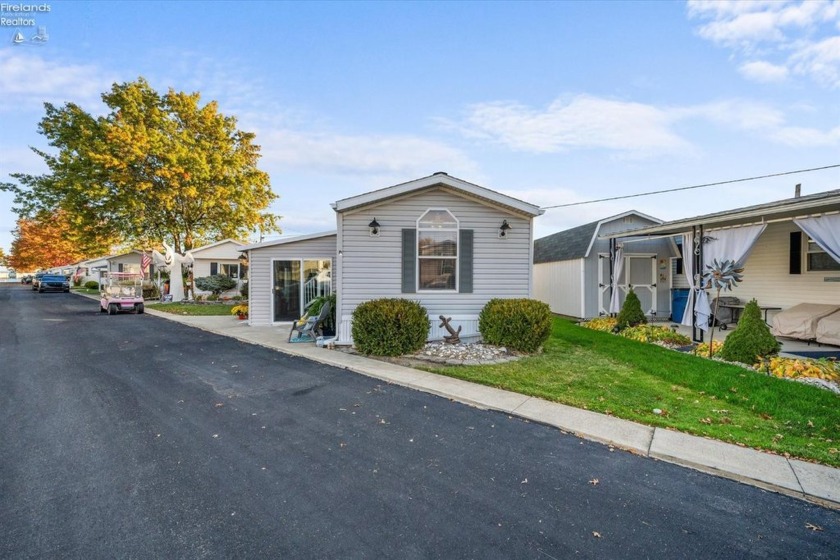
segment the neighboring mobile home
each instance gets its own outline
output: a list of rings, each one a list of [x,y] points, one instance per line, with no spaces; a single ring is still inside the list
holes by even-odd
[[[190,253],[194,259],[193,270],[193,277],[197,278],[215,275],[225,275],[237,281],[237,287],[229,293],[237,294],[247,273],[247,266],[239,261],[245,244],[231,239],[226,239],[221,241],[202,246],[191,250]],[[206,295],[210,293],[196,289],[196,295]]]
[[[337,293],[336,319],[339,343],[351,343],[352,312],[361,302],[384,297],[415,299],[427,308],[431,326],[430,339],[442,338],[438,315],[451,317],[454,328],[462,327],[462,336],[478,336],[478,313],[491,298],[531,297],[532,269],[533,218],[543,213],[539,207],[442,173],[427,177],[338,201],[332,205],[336,213],[337,227],[335,232],[269,242],[246,247],[251,268],[249,291],[251,300],[250,325],[269,324],[297,319],[305,305],[307,275],[325,278],[329,269],[330,285]],[[307,261],[312,265],[306,274]]]
[[[680,239],[684,247],[692,247],[692,258],[684,261],[684,276],[687,283],[696,287],[695,271],[700,272],[715,259],[739,260],[745,267],[743,281],[733,290],[722,295],[738,297],[743,303],[755,298],[760,306],[786,309],[800,303],[840,304],[840,189],[815,194],[674,221],[625,232],[613,233],[605,236],[619,241],[628,236],[633,238],[670,236]],[[700,294],[695,290],[682,320],[685,325],[694,324],[693,302]],[[773,309],[767,313],[772,318]]]
[[[609,314],[612,293],[611,278],[618,272],[617,283],[619,308],[631,286],[639,297],[644,311],[652,318],[668,319],[671,307],[671,288],[682,288],[682,278],[676,277],[677,285],[673,285],[673,258],[680,254],[673,240],[665,238],[627,242],[622,249],[622,266],[614,268],[610,256],[611,242],[598,236],[660,224],[660,220],[636,211],[630,211],[620,214],[563,231],[539,239],[534,242],[534,297],[548,304],[553,312],[577,318],[591,318]]]

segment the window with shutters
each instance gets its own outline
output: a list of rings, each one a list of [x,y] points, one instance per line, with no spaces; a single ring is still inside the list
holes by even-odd
[[[210,265],[210,275],[224,275],[234,279],[239,279],[240,275],[240,265],[238,264],[221,263],[211,262]]]
[[[455,291],[457,287],[459,224],[458,220],[446,209],[429,209],[417,220],[417,258],[418,290],[429,291]]]

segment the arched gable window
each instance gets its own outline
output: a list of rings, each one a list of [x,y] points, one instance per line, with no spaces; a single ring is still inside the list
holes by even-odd
[[[429,209],[417,220],[417,250],[418,290],[446,290],[455,291],[457,287],[459,222],[447,209]]]

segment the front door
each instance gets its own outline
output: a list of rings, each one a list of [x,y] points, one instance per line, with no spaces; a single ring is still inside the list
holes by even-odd
[[[274,322],[298,320],[301,316],[300,297],[301,260],[290,260],[288,261],[273,261],[273,292]]]

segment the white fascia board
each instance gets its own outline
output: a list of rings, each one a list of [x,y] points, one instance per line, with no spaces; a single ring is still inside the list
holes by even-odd
[[[255,244],[240,247],[239,251],[241,252],[273,246],[298,242],[308,240],[337,235],[337,230],[330,231],[291,237],[287,238],[282,238]]]
[[[534,217],[543,214],[544,210],[539,207],[489,189],[456,178],[445,174],[435,174],[430,176],[370,192],[337,201],[331,205],[336,212],[344,212],[362,206],[366,206],[387,199],[411,193],[415,191],[439,185],[447,186],[455,190],[464,192],[516,210]]]

